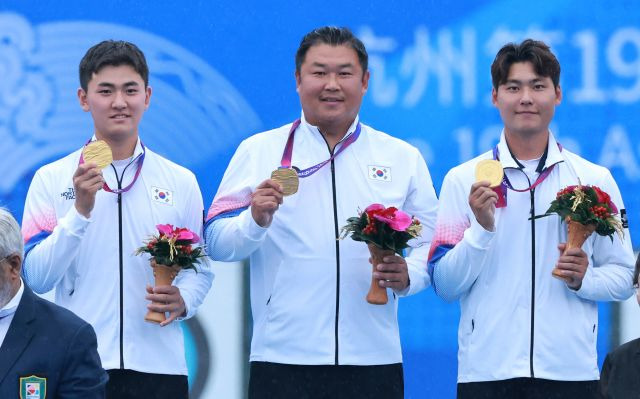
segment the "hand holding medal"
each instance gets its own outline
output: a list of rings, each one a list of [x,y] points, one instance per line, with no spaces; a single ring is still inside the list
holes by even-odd
[[[101,140],[96,140],[85,146],[83,150],[80,163],[73,177],[74,190],[75,194],[75,209],[82,215],[88,218],[94,206],[96,194],[103,186],[104,182],[101,170],[112,163],[112,153],[110,148],[107,143]],[[90,164],[95,164],[97,167],[89,167]]]
[[[472,185],[469,197],[469,204],[479,224],[485,229],[492,232],[495,228],[494,224],[495,220],[494,215],[496,207],[499,201],[499,197],[494,188],[499,187],[502,183],[504,175],[502,166],[499,161],[487,159],[479,162],[476,166],[475,174],[476,182]]]

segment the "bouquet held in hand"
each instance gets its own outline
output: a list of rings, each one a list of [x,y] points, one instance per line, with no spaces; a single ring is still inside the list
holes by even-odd
[[[572,248],[581,248],[586,239],[594,232],[602,236],[608,236],[613,242],[613,234],[618,233],[619,237],[623,236],[622,224],[618,218],[618,210],[608,194],[596,186],[586,185],[572,185],[560,190],[544,215],[537,216],[536,218],[557,214],[566,222],[568,230],[565,252]],[[553,275],[560,278],[554,269]]]
[[[394,207],[385,208],[382,204],[372,204],[357,216],[347,219],[347,224],[341,229],[341,239],[349,235],[353,240],[367,242],[371,255],[371,259],[374,271],[377,264],[381,263],[384,256],[396,254],[402,257],[404,248],[409,247],[408,242],[412,239],[419,237],[422,227],[419,220]],[[377,280],[372,279],[370,290],[367,296],[367,302],[374,304],[387,304],[387,294],[385,288],[380,287]]]
[[[197,272],[196,264],[200,263],[199,258],[205,256],[202,247],[193,247],[193,245],[200,242],[200,237],[195,233],[186,228],[174,228],[171,224],[156,225],[159,234],[152,236],[146,241],[144,246],[140,247],[136,250],[136,255],[147,253],[151,255],[150,264],[153,269],[155,281],[155,286],[164,286],[171,285],[178,273],[182,269],[193,269]],[[156,323],[161,323],[167,319],[164,313],[149,311],[145,317],[145,320]]]

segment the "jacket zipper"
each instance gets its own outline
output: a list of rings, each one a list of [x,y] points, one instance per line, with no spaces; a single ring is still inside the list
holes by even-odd
[[[334,364],[339,365],[339,342],[338,333],[339,311],[340,277],[340,262],[339,239],[338,241],[339,233],[338,226],[337,203],[335,179],[335,171],[334,162],[332,159],[331,164],[332,187],[334,222],[335,245],[336,253],[336,299],[335,322],[335,328],[334,332],[335,336],[335,357]]]
[[[120,321],[119,326],[119,341],[120,363],[120,369],[124,369],[124,357],[123,332],[124,312],[123,299],[124,301],[123,286],[123,241],[122,218],[122,193],[117,193],[118,213],[118,240],[119,262],[119,317]],[[122,180],[123,182],[125,172],[129,165],[125,167],[122,173],[122,176],[118,176],[117,169],[112,165],[119,190],[122,189]]]
[[[335,242],[336,262],[336,305],[335,309],[334,332],[335,351],[334,356],[334,365],[339,365],[339,337],[338,333],[339,321],[339,313],[340,305],[339,301],[340,289],[340,268],[339,233],[337,209],[337,202],[335,178],[335,166],[333,158],[330,163],[331,176],[332,180],[332,193],[333,205],[334,227]],[[325,137],[321,134],[327,146],[330,156],[333,156],[333,150],[330,146]]]
[[[535,312],[535,269],[535,218],[534,220],[535,212],[535,199],[534,201],[535,188],[530,191],[530,196],[531,206],[530,211],[532,232],[531,245],[531,274],[532,278],[531,287],[531,320],[530,343],[530,374],[531,378],[535,378],[533,363],[534,351],[534,334]]]

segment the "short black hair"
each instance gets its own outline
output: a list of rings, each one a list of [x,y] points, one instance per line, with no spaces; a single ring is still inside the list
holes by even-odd
[[[89,49],[82,59],[79,66],[79,74],[80,84],[83,90],[87,91],[89,82],[94,74],[99,72],[104,66],[112,66],[129,65],[139,74],[144,82],[146,88],[148,85],[148,80],[149,72],[145,57],[141,50],[135,44],[124,41],[105,40],[95,45]]]
[[[296,72],[300,72],[301,66],[304,62],[308,50],[313,46],[319,44],[326,44],[332,46],[346,45],[353,49],[357,55],[364,74],[368,69],[368,55],[363,42],[354,35],[349,28],[343,27],[325,26],[313,30],[305,35],[301,41],[295,57]]]
[[[557,59],[548,46],[544,42],[531,39],[526,39],[521,44],[512,43],[508,43],[499,50],[491,66],[491,72],[493,88],[497,90],[499,85],[506,83],[510,68],[514,63],[529,62],[534,66],[535,73],[543,77],[550,77],[556,89],[559,85],[560,73],[561,68]]]

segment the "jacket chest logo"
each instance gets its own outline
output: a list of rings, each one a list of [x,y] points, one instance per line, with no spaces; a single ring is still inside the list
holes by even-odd
[[[390,167],[375,165],[368,165],[368,175],[369,179],[373,180],[389,182],[392,181],[391,169]]]
[[[19,393],[20,399],[42,399],[46,398],[46,378],[39,377],[35,375],[32,375],[27,377],[21,377],[19,380],[20,388]]]
[[[75,191],[73,187],[69,187],[66,191],[60,193],[60,196],[66,200],[74,200],[75,198]]]
[[[151,196],[154,202],[157,202],[163,204],[173,206],[173,192],[167,189],[153,186],[151,188]]]

